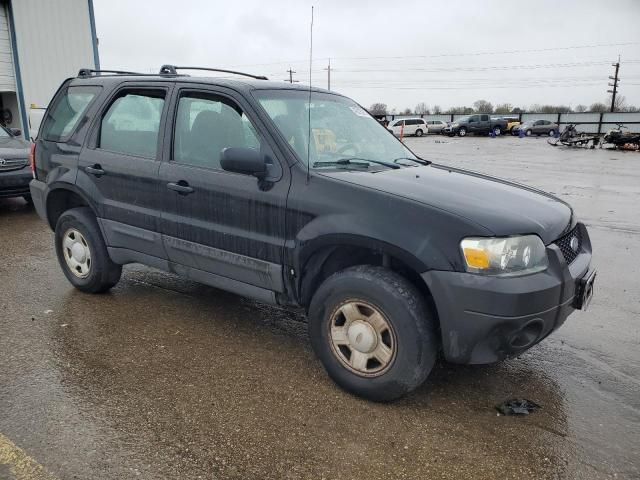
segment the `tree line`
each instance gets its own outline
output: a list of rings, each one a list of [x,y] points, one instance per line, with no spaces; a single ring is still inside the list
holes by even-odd
[[[387,105],[383,103],[373,103],[368,111],[373,115],[385,115],[389,114],[410,115],[414,114],[418,115],[427,114],[470,114],[477,113],[500,114],[517,114],[526,112],[545,113],[552,113],[593,112],[598,113],[609,112],[611,107],[611,100],[607,104],[600,102],[595,102],[588,106],[587,105],[579,104],[573,107],[566,105],[538,104],[532,104],[526,109],[507,103],[498,104],[494,106],[492,103],[482,99],[474,102],[472,106],[459,106],[451,107],[445,110],[438,105],[434,105],[430,107],[424,102],[420,102],[414,107],[413,111],[409,108],[399,111],[396,108],[388,109]],[[614,112],[640,112],[640,107],[631,105],[627,105],[625,97],[618,95],[614,105]]]

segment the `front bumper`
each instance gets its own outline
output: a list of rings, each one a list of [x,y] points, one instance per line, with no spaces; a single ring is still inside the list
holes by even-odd
[[[0,198],[16,197],[30,194],[29,183],[33,177],[28,165],[26,167],[16,170],[4,172],[0,172]]]
[[[431,271],[421,274],[433,296],[440,321],[443,349],[446,360],[455,363],[477,364],[490,363],[517,355],[536,344],[562,325],[575,308],[574,302],[577,282],[590,272],[591,246],[588,234],[583,224],[578,224],[582,237],[580,252],[571,264],[567,264],[559,248],[554,243],[546,247],[550,265],[546,271],[519,277],[499,277],[447,271]]]

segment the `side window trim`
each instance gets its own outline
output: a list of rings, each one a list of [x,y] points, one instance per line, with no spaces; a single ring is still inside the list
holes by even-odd
[[[90,128],[89,140],[87,144],[87,148],[111,154],[129,156],[137,158],[161,160],[162,156],[164,141],[164,133],[167,119],[168,109],[172,95],[173,87],[171,84],[150,82],[123,82],[112,91],[99,107]],[[129,153],[113,152],[98,147],[98,140],[103,119],[113,103],[120,97],[124,91],[135,91],[133,90],[142,91],[146,90],[153,91],[163,90],[165,92],[163,109],[161,115],[158,133],[158,143],[156,149],[156,157],[151,157],[131,154]]]

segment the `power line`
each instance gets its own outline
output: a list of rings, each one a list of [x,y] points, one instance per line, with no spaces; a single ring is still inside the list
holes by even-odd
[[[472,56],[509,54],[533,53],[537,52],[560,51],[576,49],[607,47],[624,46],[640,45],[640,42],[626,42],[622,43],[599,44],[587,45],[583,45],[560,47],[554,47],[538,49],[509,50],[501,51],[487,51],[467,53],[438,54],[436,55],[415,55],[393,56],[361,57],[333,57],[336,59],[392,59],[415,58],[438,58],[449,57]]]
[[[568,68],[592,66],[605,65],[610,61],[599,61],[597,62],[582,62],[539,64],[503,65],[494,66],[472,67],[453,67],[431,68],[406,68],[384,69],[335,69],[333,71],[349,73],[362,73],[385,72],[399,72],[403,73],[410,72],[424,72],[428,73],[447,72],[464,72],[487,71],[527,70],[530,69],[555,68]]]
[[[640,45],[640,42],[624,42],[620,43],[599,44],[585,45],[580,45],[561,47],[554,47],[539,49],[509,50],[501,51],[463,52],[456,53],[431,55],[382,56],[342,57],[330,56],[335,60],[347,60],[392,59],[423,58],[437,58],[456,57],[473,56],[528,53],[571,50],[576,49],[599,48],[610,47],[631,46]],[[247,64],[238,64],[230,65],[230,67],[240,67],[263,66],[295,64],[306,64],[307,58],[300,60],[292,60]],[[329,58],[328,56],[323,58]]]

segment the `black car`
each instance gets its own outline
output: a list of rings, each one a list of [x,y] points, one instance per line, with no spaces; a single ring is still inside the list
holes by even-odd
[[[29,202],[31,202],[29,183],[33,178],[29,163],[30,143],[19,138],[20,130],[13,130],[0,126],[0,198],[15,197],[23,197]]]
[[[55,249],[64,274],[76,288],[90,293],[104,292],[118,283],[123,263],[139,262],[268,303],[303,307],[307,312],[311,344],[331,377],[345,389],[373,400],[392,400],[414,389],[426,379],[441,351],[447,361],[459,363],[489,363],[522,353],[559,327],[574,309],[585,308],[592,294],[591,245],[587,231],[567,203],[542,191],[418,158],[354,101],[333,92],[253,78],[233,80],[179,75],[177,67],[165,66],[157,76],[86,71],[64,82],[51,103],[36,142],[31,190],[37,211],[55,232]]]

